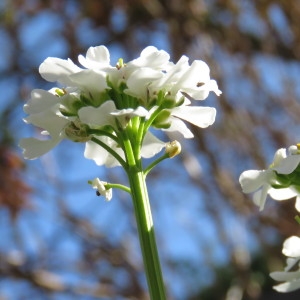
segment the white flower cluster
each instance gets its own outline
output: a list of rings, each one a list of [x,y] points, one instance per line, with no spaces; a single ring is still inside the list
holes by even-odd
[[[239,180],[244,193],[254,193],[253,199],[255,204],[260,207],[260,210],[263,210],[268,195],[275,200],[280,200],[278,201],[289,199],[296,197],[296,209],[300,212],[300,169],[298,168],[300,161],[300,150],[298,149],[300,145],[292,145],[288,149],[280,148],[275,154],[273,162],[267,170],[249,170],[242,173]]]
[[[300,259],[300,237],[292,236],[284,241],[282,253],[287,257],[287,265],[283,271],[279,271],[273,272],[269,275],[275,280],[285,282],[274,286],[274,289],[280,292],[290,292],[295,290],[300,289],[300,263],[299,265]]]
[[[285,200],[293,198],[296,198],[295,208],[300,212],[300,144],[290,146],[288,149],[279,149],[275,154],[273,162],[267,170],[249,170],[242,173],[240,177],[240,182],[243,192],[248,193],[254,192],[254,203],[260,207],[260,210],[263,210],[268,195],[275,200]],[[283,271],[272,272],[270,275],[273,279],[284,282],[273,287],[274,289],[280,292],[289,292],[300,288],[300,237],[292,236],[284,241],[282,253],[287,256],[287,266]]]
[[[48,58],[42,63],[39,69],[40,74],[45,80],[58,83],[60,87],[47,91],[39,89],[33,90],[29,102],[24,106],[24,110],[29,116],[24,119],[26,123],[30,123],[42,129],[42,135],[48,135],[47,139],[26,138],[21,140],[20,145],[24,150],[24,157],[28,159],[34,159],[49,151],[63,139],[67,138],[77,142],[86,142],[85,157],[94,160],[98,165],[115,166],[121,164],[108,151],[93,141],[93,137],[97,137],[100,141],[115,151],[120,157],[124,159],[124,151],[118,137],[118,133],[123,129],[136,117],[143,119],[144,131],[141,131],[142,141],[141,156],[146,158],[154,156],[166,145],[149,132],[150,127],[167,131],[176,131],[180,133],[186,138],[192,138],[193,134],[183,122],[186,121],[203,128],[214,123],[216,112],[215,108],[207,107],[191,106],[191,100],[204,100],[212,90],[218,95],[222,94],[215,81],[210,79],[208,65],[202,61],[197,60],[189,65],[187,56],[183,56],[176,64],[172,63],[168,53],[151,46],[144,49],[138,58],[125,64],[121,58],[115,66],[110,65],[110,55],[106,46],[90,47],[85,57],[80,55],[78,59],[82,67],[75,65],[70,59]]]

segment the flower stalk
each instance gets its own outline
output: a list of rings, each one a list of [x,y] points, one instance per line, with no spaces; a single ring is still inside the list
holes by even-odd
[[[144,119],[139,117],[134,117],[124,130],[120,132],[122,136],[124,151],[128,167],[125,169],[128,177],[133,204],[139,239],[148,287],[151,300],[165,300],[166,296],[160,262],[157,248],[153,221],[149,199],[146,182],[146,176],[143,168],[140,150],[141,148],[141,138],[139,128],[139,126],[143,127]]]
[[[163,279],[157,248],[153,222],[149,200],[145,178],[145,176],[142,171],[137,171],[133,168],[128,174],[136,221],[145,270],[149,291],[150,299],[155,300],[162,300],[166,299],[165,289]]]

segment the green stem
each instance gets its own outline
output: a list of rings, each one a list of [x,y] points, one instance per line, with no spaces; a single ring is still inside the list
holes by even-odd
[[[111,188],[115,188],[120,189],[130,194],[131,194],[131,191],[129,187],[128,189],[128,187],[121,184],[112,183],[108,183],[104,186],[108,189]]]
[[[119,144],[119,140],[118,139],[114,134],[110,133],[105,130],[99,129],[93,129],[89,128],[88,130],[88,134],[94,134],[98,136],[106,136],[110,138],[116,142],[118,144]]]
[[[160,157],[147,166],[147,167],[144,171],[144,172],[145,178],[149,172],[159,163],[165,159],[169,158],[169,154],[166,153]]]
[[[127,173],[128,174],[135,213],[139,237],[143,258],[145,271],[151,300],[165,300],[166,296],[157,248],[153,223],[150,205],[148,195],[145,179],[145,177],[142,171],[137,171],[135,168]]]
[[[132,145],[128,135],[129,135],[127,131],[125,130],[118,132],[120,140],[123,142],[123,147],[122,147],[125,153],[127,163],[129,167],[134,167],[136,164]]]
[[[145,135],[145,134],[149,129],[155,119],[162,110],[161,106],[160,108],[159,106],[151,115],[151,117],[147,120],[143,129],[143,135]]]

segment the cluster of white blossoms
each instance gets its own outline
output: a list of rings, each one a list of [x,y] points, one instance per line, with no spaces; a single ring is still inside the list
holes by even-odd
[[[292,145],[287,149],[282,148],[276,151],[272,164],[265,170],[249,170],[242,173],[239,179],[242,189],[244,193],[254,193],[253,198],[255,204],[260,207],[260,210],[263,210],[268,195],[275,200],[287,200],[296,197],[296,209],[300,212],[300,167],[298,168],[300,161],[300,144],[296,145]]]
[[[282,253],[287,257],[287,265],[284,270],[285,271],[280,271],[273,272],[269,275],[275,280],[284,282],[273,287],[279,292],[290,292],[295,290],[300,289],[300,237],[292,236],[284,241]]]
[[[242,173],[239,180],[244,193],[254,193],[253,199],[255,204],[259,206],[261,211],[263,209],[268,195],[275,200],[286,200],[296,198],[295,207],[299,213],[300,211],[300,144],[290,146],[288,149],[279,149],[275,154],[273,162],[267,170],[249,170]],[[280,292],[289,292],[300,288],[300,237],[292,236],[285,240],[282,251],[285,256],[287,256],[287,265],[284,271],[272,272],[270,275],[273,279],[284,282],[273,287],[274,289]]]
[[[94,160],[98,165],[104,165],[110,167],[120,165],[121,158],[126,161],[124,149],[120,136],[125,137],[121,133],[129,124],[133,128],[142,127],[136,131],[141,150],[140,155],[146,158],[152,157],[163,149],[166,144],[158,139],[149,131],[150,127],[172,132],[180,132],[186,139],[194,136],[183,121],[186,121],[204,129],[215,122],[216,108],[195,106],[191,105],[191,100],[204,100],[208,95],[210,91],[221,94],[216,82],[210,79],[209,68],[205,62],[196,59],[190,66],[187,56],[182,56],[176,64],[172,63],[168,53],[151,46],[144,49],[138,58],[125,64],[121,58],[114,67],[110,63],[110,55],[106,46],[90,47],[85,57],[80,55],[78,59],[81,67],[73,63],[70,59],[48,58],[40,65],[39,72],[44,79],[51,82],[57,82],[60,86],[47,91],[38,88],[32,91],[31,98],[24,107],[25,112],[29,115],[23,120],[42,129],[41,134],[48,137],[44,138],[26,138],[21,140],[20,144],[25,158],[34,159],[46,153],[64,139],[86,143],[84,157]],[[112,156],[107,147],[113,150],[116,155]]]

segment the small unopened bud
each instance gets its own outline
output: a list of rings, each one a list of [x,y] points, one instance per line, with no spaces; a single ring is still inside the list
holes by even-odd
[[[165,152],[169,155],[170,158],[172,158],[177,155],[180,154],[181,150],[181,144],[176,140],[171,142],[170,142],[166,144],[166,148]]]

